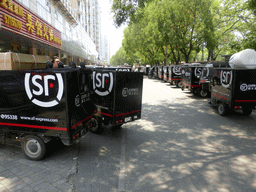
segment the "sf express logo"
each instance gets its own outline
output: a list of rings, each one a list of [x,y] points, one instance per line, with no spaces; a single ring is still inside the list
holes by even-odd
[[[62,77],[60,73],[56,73],[55,75],[47,74],[36,74],[26,73],[25,76],[25,81],[24,81],[26,93],[29,99],[35,104],[41,107],[52,107],[58,105],[63,95],[64,87],[63,81]]]
[[[230,87],[230,86],[232,83],[232,71],[224,71],[222,70],[221,72],[220,79],[222,86],[226,88]]]
[[[256,90],[256,84],[248,84],[244,83],[240,85],[240,89],[241,91],[245,91]]]
[[[209,76],[209,68],[207,67],[203,69],[203,75],[205,78]]]
[[[176,75],[181,75],[181,67],[179,67],[175,66],[174,68],[173,66],[173,73]],[[185,72],[184,70],[183,75]]]
[[[201,75],[202,68],[200,67],[196,67],[194,71],[195,77],[200,77]]]
[[[93,89],[95,92],[96,93],[101,96],[105,96],[109,94],[112,91],[113,87],[113,74],[112,72],[98,73],[94,71],[93,74]]]
[[[78,108],[81,104],[82,103],[84,103],[90,99],[89,97],[89,93],[82,93],[81,95],[77,95],[75,98],[75,104]]]
[[[130,69],[125,69],[127,68],[121,69],[123,68],[119,68],[115,70],[117,71],[130,72]]]
[[[125,97],[133,95],[138,95],[139,91],[139,89],[137,88],[123,88],[122,92],[122,96]]]

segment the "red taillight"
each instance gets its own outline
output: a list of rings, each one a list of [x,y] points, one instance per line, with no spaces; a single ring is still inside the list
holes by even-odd
[[[118,120],[117,119],[116,124],[122,123],[122,120]]]

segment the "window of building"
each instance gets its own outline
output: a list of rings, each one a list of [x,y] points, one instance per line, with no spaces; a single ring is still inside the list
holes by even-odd
[[[55,25],[56,29],[60,31],[61,32],[63,32],[63,18],[61,14],[56,10],[55,11],[55,15],[54,13],[55,17],[54,15],[55,19]]]
[[[66,33],[66,37],[67,35],[68,39],[71,39],[71,26],[67,21],[66,23],[66,27],[65,25],[66,29],[65,31]]]
[[[38,15],[50,24],[51,24],[51,9],[50,4],[48,0],[37,0],[37,11]]]
[[[30,1],[28,0],[17,0],[18,2],[24,5],[29,8],[30,6]]]

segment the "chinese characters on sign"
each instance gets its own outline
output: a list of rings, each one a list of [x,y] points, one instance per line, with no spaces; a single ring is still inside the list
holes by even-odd
[[[2,7],[15,14],[21,17],[23,17],[23,11],[22,7],[21,7],[16,4],[12,2],[10,1],[12,0],[1,0],[0,5]]]
[[[26,27],[27,25],[27,31],[31,33],[33,33],[34,27],[34,25],[32,25],[32,16],[27,14],[26,16],[27,18],[27,22]]]
[[[3,16],[4,20],[4,24],[5,23],[18,29],[22,29],[22,23],[21,22],[17,20],[12,17],[5,14]]]
[[[61,45],[62,44],[60,39],[54,36],[53,33],[52,29],[50,27],[48,31],[48,29],[45,23],[43,26],[43,32],[42,29],[42,23],[39,22],[37,18],[33,26],[32,21],[32,15],[27,14],[26,16],[27,18],[27,22],[26,27],[27,25],[27,31],[31,33],[33,33],[34,27],[36,30],[36,34],[40,37],[42,37],[46,39],[47,40],[52,41]],[[49,34],[49,35],[47,34],[48,32]]]
[[[53,29],[52,29],[45,24],[40,22],[41,21],[36,18],[34,22],[33,18],[37,16],[35,16],[27,13],[26,15],[25,24],[27,31],[32,35],[35,29],[36,34],[39,38],[43,38],[48,41],[56,43],[60,45],[62,44],[62,43],[61,39],[55,36],[54,37]],[[12,2],[11,0],[0,0],[0,7],[1,7],[17,15],[22,18],[24,18],[23,8],[17,4]],[[4,23],[10,26],[14,27],[19,30],[22,30],[22,21],[21,21],[10,16],[6,14],[3,14]]]

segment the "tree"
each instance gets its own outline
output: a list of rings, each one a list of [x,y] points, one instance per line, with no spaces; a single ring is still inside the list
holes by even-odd
[[[164,64],[167,64],[169,60],[170,60],[177,63],[180,61],[179,52],[178,53],[178,57],[176,57],[175,50],[174,46],[171,45],[172,39],[172,35],[169,30],[170,30],[167,26],[168,26],[168,22],[167,18],[171,13],[172,9],[170,4],[166,1],[162,1],[158,2],[157,1],[149,4],[145,9],[145,17],[148,18],[148,24],[145,26],[144,31],[147,35],[147,39],[151,42],[153,42],[153,48],[157,50],[164,61]]]
[[[131,21],[135,21],[135,15],[138,9],[140,8],[144,8],[147,2],[151,2],[153,0],[114,0],[112,6],[112,11],[114,14],[114,22],[117,27],[119,27],[123,24],[128,23]]]
[[[187,63],[193,58],[191,53],[198,52],[205,41],[205,37],[208,30],[209,32],[212,28],[210,20],[211,15],[209,14],[209,10],[211,6],[211,1],[205,0],[186,0],[182,1],[174,0],[162,0],[157,3],[155,14],[152,18],[152,20],[156,20],[158,24],[158,29],[160,33],[159,39],[161,39],[160,45],[165,53],[166,58],[172,55],[172,59],[177,63],[182,58],[181,53]]]
[[[129,55],[133,55],[143,63],[149,63],[152,65],[160,62],[158,61],[164,59],[159,59],[161,56],[158,49],[157,49],[153,39],[152,38],[152,33],[156,32],[158,31],[152,31],[149,33],[145,30],[147,25],[148,25],[148,17],[144,17],[144,9],[140,9],[139,11],[138,9],[138,13],[136,16],[138,15],[142,18],[138,21],[140,22],[130,24],[124,31],[124,38],[122,42],[122,44],[125,50]]]
[[[131,22],[124,33],[124,38],[122,44],[127,54],[144,62],[148,62],[152,64],[159,63],[165,60],[165,64],[169,62],[178,63],[183,60],[186,62],[196,60],[197,56],[205,52],[208,56],[207,60],[215,60],[225,54],[232,54],[239,51],[244,48],[256,48],[255,31],[255,18],[252,11],[248,10],[248,5],[242,0],[186,0],[182,1],[176,0],[158,0],[146,3],[143,8],[137,8],[133,16],[135,22]]]
[[[214,37],[213,41],[208,41],[209,43],[214,42],[214,45],[210,47],[207,47],[209,52],[208,55],[208,60],[215,60],[219,55],[224,53],[227,54],[232,54],[239,51],[243,48],[241,37],[245,27],[246,34],[250,30],[245,26],[252,22],[252,12],[247,10],[247,6],[243,0],[223,0],[219,1],[215,1],[216,5],[212,10],[213,15],[214,15],[212,23],[213,22],[214,29],[211,33]]]
[[[125,51],[123,47],[121,47],[116,53],[116,54],[111,57],[110,61],[111,65],[117,66],[119,65],[123,65],[121,64],[126,63],[130,65],[131,65],[135,62],[135,58],[134,57],[130,57]]]
[[[250,0],[246,3],[249,3],[247,5],[250,10],[252,10],[255,15],[256,15],[256,0]]]

